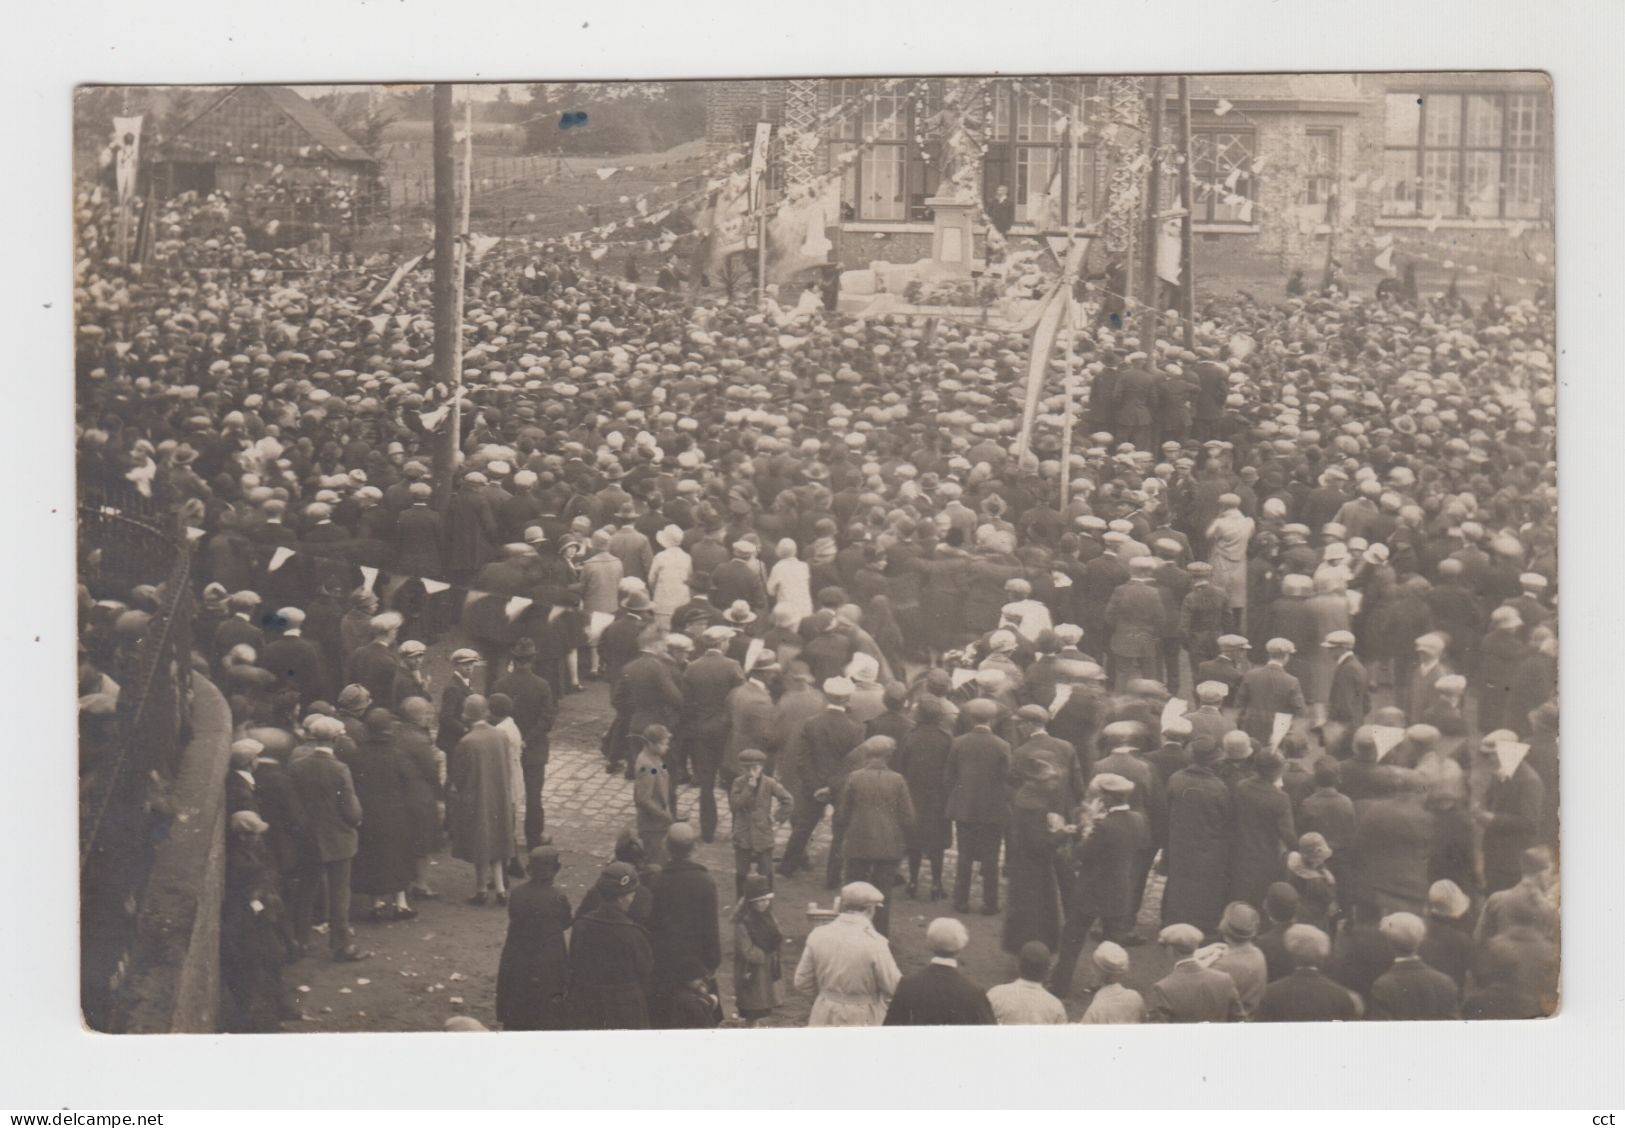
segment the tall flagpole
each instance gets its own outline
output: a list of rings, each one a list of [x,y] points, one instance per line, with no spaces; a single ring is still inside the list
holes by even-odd
[[[453,116],[453,87],[449,84],[436,84],[433,93],[433,124],[434,228],[433,265],[434,377],[443,396],[454,397],[462,380],[459,341],[461,318],[460,288],[457,284],[457,186]],[[457,432],[452,428],[441,441],[434,444],[434,482],[437,494],[442,502],[449,496],[458,446]]]
[[[1152,83],[1151,108],[1150,159],[1143,228],[1143,298],[1144,308],[1141,331],[1141,350],[1147,353],[1154,368],[1156,335],[1160,318],[1157,261],[1161,216],[1162,150],[1165,100],[1162,76],[1156,76]]]
[[[454,289],[456,314],[453,330],[455,377],[454,393],[461,390],[464,347],[464,312],[467,263],[469,256],[469,232],[473,162],[472,139],[472,98],[465,89],[464,144],[460,184],[461,209],[455,251]],[[455,467],[461,446],[461,397],[454,394],[447,423],[453,452],[451,458]]]
[[[1195,282],[1194,267],[1194,199],[1192,157],[1192,116],[1188,76],[1179,76],[1178,81],[1180,140],[1182,151],[1181,174],[1181,192],[1184,214],[1181,218],[1181,309],[1184,347],[1188,352],[1195,349],[1194,296]]]

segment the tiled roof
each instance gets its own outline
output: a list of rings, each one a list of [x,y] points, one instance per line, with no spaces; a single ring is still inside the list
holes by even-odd
[[[270,100],[276,107],[288,116],[315,141],[331,152],[334,157],[346,160],[375,160],[362,147],[321,110],[288,87],[267,85],[249,88],[257,90]]]

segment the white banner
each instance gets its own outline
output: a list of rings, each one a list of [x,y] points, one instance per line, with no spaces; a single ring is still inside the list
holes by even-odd
[[[115,173],[118,202],[124,203],[135,194],[139,160],[139,154],[143,117],[138,115],[114,118]]]

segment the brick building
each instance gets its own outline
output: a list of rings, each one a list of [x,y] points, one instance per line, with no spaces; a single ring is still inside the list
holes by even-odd
[[[1473,248],[1493,257],[1510,254],[1510,237],[1549,238],[1552,214],[1551,95],[1545,75],[1525,73],[1428,74],[1197,75],[1191,79],[1194,229],[1202,244],[1273,258],[1283,267],[1317,265],[1333,237],[1341,252],[1361,252],[1390,232],[1397,248]],[[843,173],[835,257],[845,267],[876,261],[911,262],[930,254],[931,211],[926,202],[938,191],[942,157],[927,125],[952,85],[981,99],[989,124],[981,179],[985,197],[1004,184],[1015,200],[1015,238],[1099,220],[1106,204],[1108,139],[1130,147],[1136,134],[1109,129],[1099,79],[1069,78],[757,80],[713,83],[707,99],[707,139],[719,147],[747,142],[757,120],[816,128],[819,138],[801,175],[828,173],[848,149],[860,152]],[[1165,142],[1177,141],[1176,82],[1166,79]],[[1172,170],[1161,195],[1165,205],[1180,195]],[[775,178],[795,178],[797,170],[774,169]]]

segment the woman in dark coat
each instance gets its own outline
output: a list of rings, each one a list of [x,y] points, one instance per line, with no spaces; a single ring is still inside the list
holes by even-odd
[[[1051,762],[1034,756],[1022,760],[1019,770],[1022,782],[1011,801],[1007,841],[1008,901],[1001,946],[1008,953],[1019,954],[1024,945],[1033,940],[1041,941],[1051,951],[1057,950],[1061,925],[1058,883],[1056,879],[1055,854],[1064,836],[1064,829],[1050,825],[1050,787],[1059,774]]]
[[[546,844],[530,851],[530,879],[512,891],[508,908],[509,924],[498,972],[496,991],[496,1015],[505,1030],[533,1030],[562,1029],[565,1023],[564,996],[568,963],[565,934],[572,924],[571,907],[566,896],[552,884],[561,864],[557,849]]]
[[[943,877],[945,852],[952,839],[952,822],[945,817],[946,795],[944,785],[946,763],[953,737],[946,724],[946,713],[940,698],[928,697],[921,699],[917,708],[917,725],[901,742],[897,767],[907,783],[916,816],[914,830],[908,849],[909,880],[907,889],[910,897],[917,896],[922,859],[930,860],[932,881],[931,900],[939,900],[944,896]]]
[[[626,914],[639,885],[638,874],[628,862],[613,862],[607,866],[594,886],[601,903],[576,919],[571,936],[567,1004],[569,1029],[590,1030],[650,1028],[647,1000],[654,963],[649,935]]]
[[[351,891],[374,897],[373,919],[414,919],[418,913],[408,905],[407,890],[416,878],[416,865],[411,820],[408,808],[410,785],[406,758],[394,748],[394,717],[387,709],[374,708],[365,715],[365,736],[343,761],[350,767],[357,798],[363,810],[358,847],[352,866]]]

